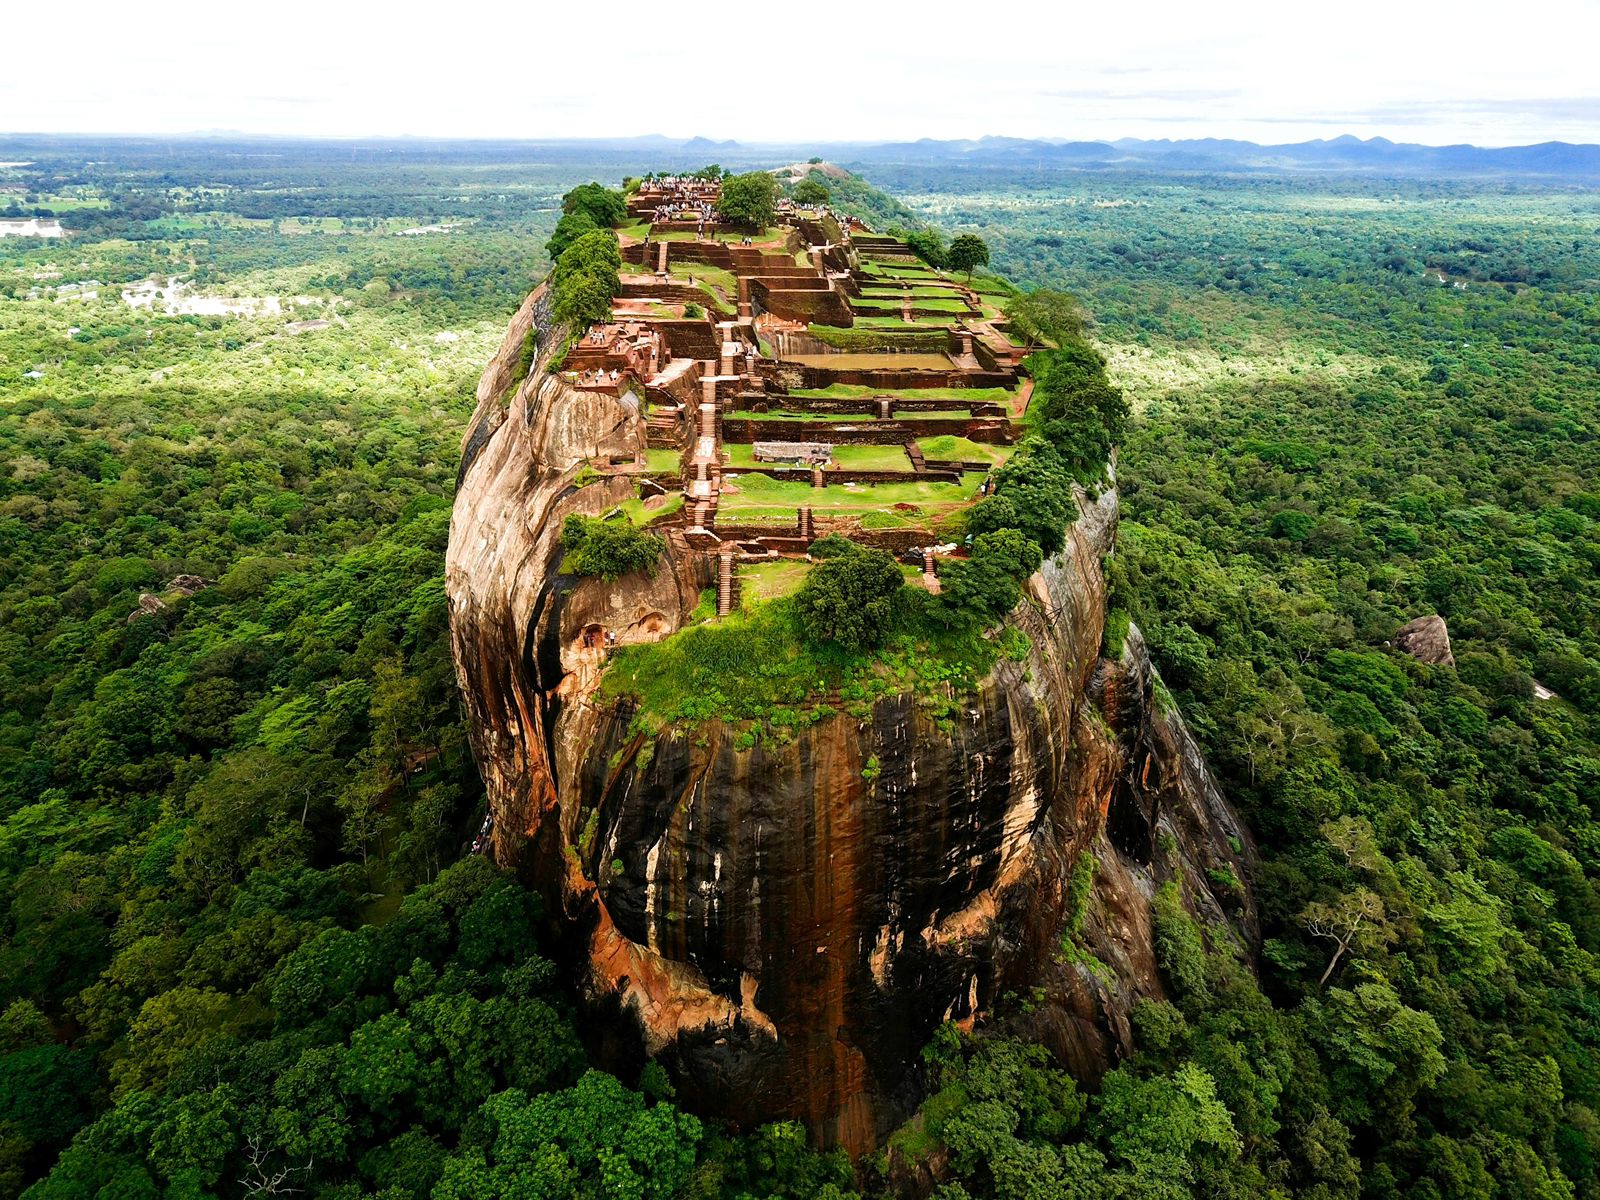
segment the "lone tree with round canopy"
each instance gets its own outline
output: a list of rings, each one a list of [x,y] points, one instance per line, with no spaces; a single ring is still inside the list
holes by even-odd
[[[946,258],[948,267],[953,270],[964,271],[969,281],[975,267],[987,265],[990,260],[989,250],[986,243],[980,238],[971,234],[960,234],[952,240]]]
[[[899,615],[904,577],[892,555],[885,551],[860,547],[850,543],[811,568],[795,599],[807,637],[814,641],[832,641],[852,650],[866,650],[881,644]]]
[[[718,210],[724,219],[736,225],[762,230],[773,222],[779,186],[776,179],[766,172],[756,171],[724,180],[717,205]]]
[[[827,203],[831,195],[827,187],[815,178],[808,177],[800,181],[794,188],[793,197],[796,203],[807,206],[813,206]]]

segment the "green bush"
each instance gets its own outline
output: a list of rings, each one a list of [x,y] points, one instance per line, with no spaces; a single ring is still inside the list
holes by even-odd
[[[901,235],[908,246],[921,260],[935,267],[944,267],[948,253],[941,232],[936,228],[930,227],[906,232]]]
[[[609,582],[634,571],[653,570],[664,547],[662,539],[623,520],[606,521],[574,514],[568,517],[562,527],[561,538],[565,553],[561,569],[570,574],[600,576]]]
[[[552,261],[558,261],[568,248],[582,236],[595,231],[614,228],[627,217],[626,200],[623,194],[591,182],[572,189],[563,196],[563,214],[545,248]]]
[[[563,197],[563,215],[586,215],[599,227],[615,227],[624,221],[627,215],[626,199],[623,193],[607,188],[595,181],[572,188]]]
[[[942,572],[940,593],[933,603],[936,616],[952,627],[989,625],[1005,616],[1020,600],[1022,583],[1039,567],[1042,557],[1040,547],[1015,528],[1000,528],[975,537],[971,556],[966,561],[951,561]]]
[[[594,230],[577,238],[560,257],[551,276],[552,310],[558,320],[582,327],[609,319],[612,301],[620,290],[621,257],[616,235],[606,230]]]
[[[717,207],[722,217],[733,224],[760,229],[767,227],[774,220],[778,186],[776,179],[765,171],[756,171],[723,180]]]
[[[853,547],[850,551],[825,558],[808,573],[795,599],[807,637],[816,641],[833,641],[851,649],[865,649],[881,644],[899,617],[904,577],[892,556],[886,551]]]
[[[552,262],[557,261],[578,238],[601,228],[587,213],[579,213],[563,214],[558,221],[553,233],[546,243],[546,250]]]
[[[812,206],[827,203],[830,198],[830,193],[827,187],[814,177],[808,177],[799,182],[794,188],[793,197],[797,204]]]

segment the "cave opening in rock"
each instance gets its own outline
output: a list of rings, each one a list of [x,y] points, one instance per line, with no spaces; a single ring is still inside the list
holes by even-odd
[[[1151,824],[1127,780],[1118,780],[1109,805],[1106,823],[1107,836],[1115,847],[1141,865],[1148,866],[1151,861],[1153,846]]]

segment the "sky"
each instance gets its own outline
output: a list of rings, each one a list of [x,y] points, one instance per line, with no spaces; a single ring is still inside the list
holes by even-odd
[[[668,135],[792,142],[1006,136],[1078,139],[1226,137],[1274,143],[1345,134],[1429,143],[1520,144],[1554,139],[1600,143],[1600,0],[1457,1],[1343,0],[1338,5],[1252,0],[1141,0],[1131,3],[906,0],[705,6],[616,0],[601,4],[464,0],[416,6],[406,0],[265,6],[179,0],[79,0],[61,11],[33,5],[9,23],[12,45],[0,60],[0,132],[176,133],[227,130],[253,134],[530,138]]]

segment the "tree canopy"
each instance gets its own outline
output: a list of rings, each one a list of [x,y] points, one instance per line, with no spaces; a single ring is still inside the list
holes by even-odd
[[[627,212],[625,195],[592,182],[570,190],[563,196],[562,215],[546,245],[546,251],[552,262],[558,261],[569,247],[582,236],[596,230],[614,228],[625,220]]]
[[[829,189],[818,179],[809,176],[795,185],[792,198],[799,204],[809,206],[826,204],[830,198]]]
[[[645,570],[653,571],[665,544],[657,535],[635,527],[626,518],[605,520],[574,514],[566,518],[560,533],[565,554],[561,565],[563,570],[576,575],[598,575],[610,582],[630,572]]]
[[[748,228],[762,229],[770,225],[774,219],[779,186],[775,178],[766,171],[756,171],[723,179],[717,207],[723,218],[731,223]]]
[[[848,550],[825,557],[808,572],[795,600],[808,636],[816,640],[836,642],[854,651],[880,645],[897,620],[904,577],[893,557],[885,551],[860,547],[851,542]]]
[[[595,230],[578,237],[559,258],[551,275],[552,308],[556,318],[582,328],[609,319],[613,300],[620,290],[621,255],[616,235],[608,230]]]
[[[990,260],[989,249],[984,240],[974,234],[959,234],[951,240],[945,263],[952,270],[964,271],[969,278],[977,267],[987,265]]]

